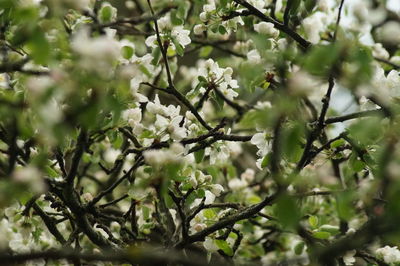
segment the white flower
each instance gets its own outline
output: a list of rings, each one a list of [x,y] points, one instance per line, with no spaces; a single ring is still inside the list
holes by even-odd
[[[219,250],[218,246],[215,244],[213,239],[209,237],[206,237],[204,242],[203,243],[204,248],[208,251],[210,252],[214,252]]]
[[[223,76],[224,70],[224,69],[219,67],[218,63],[213,61],[212,59],[208,59],[207,61],[203,61],[199,67],[199,75],[205,77],[209,80],[218,80]]]
[[[149,100],[146,96],[142,94],[137,92],[139,88],[141,82],[142,84],[143,80],[143,79],[136,77],[130,80],[132,81],[130,82],[131,86],[131,91],[132,95],[137,101],[141,103],[146,102]]]
[[[399,96],[400,92],[400,73],[396,70],[391,70],[387,76],[386,80],[387,82],[388,89],[390,90],[391,94],[391,96]]]
[[[202,171],[198,170],[196,170],[193,175],[191,176],[195,178],[196,182],[198,182],[198,184],[201,184],[210,182],[212,180],[212,176],[210,175],[204,175],[204,173]],[[194,181],[193,182],[194,184]]]
[[[225,143],[221,142],[217,142],[213,147],[213,148],[210,147],[206,148],[205,154],[210,156],[210,162],[211,164],[220,163],[225,163],[230,157],[230,151],[228,147]]]
[[[206,22],[211,15],[210,13],[211,13],[216,10],[215,2],[213,1],[211,1],[207,4],[203,5],[203,12],[201,12],[199,16],[201,21]]]
[[[182,26],[177,26],[173,27],[170,19],[170,15],[168,13],[167,15],[163,17],[158,20],[158,25],[160,33],[160,37],[162,41],[167,37],[170,36],[175,39],[183,48],[192,42],[189,36],[190,32],[189,30],[185,30]],[[147,38],[146,38],[145,42],[146,46],[153,48],[155,48],[159,45],[157,39],[157,35],[152,35]],[[175,45],[172,42],[171,46],[175,49]]]
[[[240,142],[229,142],[225,143],[227,148],[228,148],[230,156],[233,158],[235,158],[239,156],[241,154],[243,150],[241,145]]]
[[[381,43],[375,43],[372,48],[372,52],[373,56],[382,59],[389,59],[389,55],[390,56],[388,52],[383,46]]]
[[[356,251],[354,250],[349,250],[351,251],[346,252],[344,256],[343,255],[343,260],[346,266],[347,265],[352,265],[354,264],[356,260],[355,260],[354,256],[356,253]]]
[[[255,136],[254,134],[250,142],[258,148],[260,150],[256,153],[260,156],[263,156],[267,154],[270,150],[271,149],[270,144],[266,137],[266,133],[264,132],[260,133],[256,133]]]
[[[82,196],[82,198],[85,203],[88,203],[93,200],[93,195],[91,193],[87,192],[88,193],[84,193]]]
[[[150,36],[147,38],[146,38],[145,42],[146,46],[153,48],[156,48],[158,46],[157,37],[156,35],[152,35]]]
[[[20,167],[15,170],[12,177],[15,182],[28,185],[31,190],[35,193],[43,193],[46,189],[46,185],[42,177],[41,172],[35,167],[31,166],[27,166],[25,167]]]
[[[235,179],[231,179],[228,183],[228,186],[231,190],[236,191],[240,190],[248,186],[247,182],[238,178],[233,178]]]
[[[203,34],[204,30],[205,32],[207,28],[204,26],[206,25],[200,24],[196,25],[195,25],[193,29],[195,35],[199,35]]]
[[[389,21],[382,26],[379,33],[380,33],[380,37],[384,43],[388,43],[393,45],[397,45],[400,44],[400,23],[393,21]]]
[[[124,111],[122,114],[123,119],[127,120],[127,121],[131,127],[135,127],[137,124],[141,122],[142,116],[142,112],[140,108],[132,108]]]
[[[376,252],[377,256],[383,259],[384,261],[385,262],[389,264],[394,263],[399,263],[400,261],[400,251],[399,251],[397,246],[394,247],[386,246],[385,247],[377,249]]]
[[[271,37],[275,38],[279,36],[279,30],[275,29],[273,24],[269,22],[264,22],[264,21],[257,24],[254,24],[254,30],[259,33],[271,36]]]
[[[169,119],[165,118],[164,116],[157,114],[156,116],[156,120],[154,124],[157,130],[158,129],[159,131],[163,131],[168,127],[169,123]]]
[[[207,190],[205,192],[205,201],[204,203],[208,205],[209,204],[210,204],[214,203],[215,199],[216,196],[211,192],[212,191]]]
[[[316,89],[320,84],[320,83],[315,77],[311,75],[307,72],[302,70],[298,70],[291,73],[289,81],[289,87],[291,92],[295,94],[306,94],[315,93]]]
[[[329,4],[328,0],[320,0],[317,2],[318,8],[318,9],[324,12],[328,12],[329,10]]]
[[[151,113],[154,114],[163,114],[163,110],[164,106],[162,105],[161,104],[159,99],[158,94],[156,94],[153,102],[148,102],[146,106],[146,110]]]
[[[203,22],[207,22],[208,18],[207,13],[205,12],[201,12],[199,16],[200,20]]]
[[[302,24],[309,41],[314,44],[318,43],[320,40],[320,33],[324,30],[325,26],[323,20],[323,16],[321,12],[317,12],[312,15],[306,18],[302,21]]]
[[[197,232],[199,232],[203,230],[207,227],[206,224],[202,223],[196,223],[193,227],[193,229]]]
[[[182,47],[184,47],[191,43],[191,40],[189,36],[190,32],[189,30],[186,30],[182,27],[184,26],[177,26],[173,28],[171,32],[171,35],[176,38],[180,45],[182,45]]]
[[[250,51],[247,54],[247,59],[248,59],[250,63],[256,64],[260,63],[261,59],[261,57],[259,53],[256,49],[254,49]]]
[[[174,154],[179,155],[183,155],[184,151],[185,153],[185,149],[184,147],[181,143],[175,142],[170,145],[170,149]]]
[[[264,102],[258,101],[256,104],[255,108],[259,110],[268,109],[266,108],[271,108],[272,106],[271,102],[267,101],[262,101]]]
[[[255,175],[255,171],[252,169],[249,168],[245,170],[246,171],[241,174],[241,179],[247,182],[247,183],[251,183],[254,179]]]
[[[239,95],[237,92],[230,88],[228,88],[228,84],[226,82],[222,82],[219,86],[219,88],[221,92],[224,96],[230,100],[232,100]]]
[[[385,78],[385,73],[383,68],[376,66],[374,74],[371,83],[371,90],[375,91],[373,90],[379,89],[379,94],[381,98],[385,98],[385,96],[392,97],[399,97],[400,95],[400,73],[396,70],[391,70],[387,76]]]
[[[271,144],[269,140],[268,142],[267,135],[265,132],[260,132],[262,133],[257,133],[252,137],[251,142],[254,146],[255,144],[259,150],[257,153],[258,157],[259,156],[261,157],[256,161],[256,165],[259,169],[263,169],[261,165],[264,157],[271,149]]]
[[[212,193],[217,197],[220,196],[221,192],[225,191],[223,190],[225,189],[221,186],[223,185],[218,184],[214,184],[210,186],[212,187],[210,188]]]
[[[171,149],[157,150],[147,150],[143,152],[143,157],[144,155],[145,162],[152,166],[162,166],[166,164],[173,163],[180,163],[184,162],[183,151],[184,150],[182,145],[178,143],[173,143],[170,148]]]
[[[283,38],[281,39],[280,39],[276,42],[276,46],[278,50],[283,51],[285,51],[286,50],[288,46],[288,42],[287,39]]]
[[[212,2],[203,6],[203,10],[206,12],[211,12],[215,11],[216,7],[214,2],[212,0]]]
[[[162,31],[168,30],[172,27],[171,18],[170,20],[170,15],[169,13],[167,14],[163,17],[162,17],[157,21],[158,23],[159,30]]]
[[[223,68],[219,67],[218,63],[213,61],[211,58],[206,61],[200,61],[198,64],[198,70],[194,76],[201,76],[205,77],[207,81],[216,83],[220,92],[224,94],[228,99],[233,100],[233,98],[237,97],[238,93],[232,89],[239,87],[237,80],[233,79],[232,78],[233,71],[231,67]],[[193,83],[192,86],[197,86],[197,83]]]
[[[168,132],[169,132],[172,139],[178,141],[182,140],[183,138],[187,137],[187,131],[185,127],[184,126],[180,126],[180,124],[183,118],[182,116],[175,116],[170,122],[168,126]]]
[[[91,38],[88,33],[87,29],[78,32],[73,38],[71,44],[72,49],[81,56],[80,61],[82,67],[88,69],[97,71],[102,73],[104,71],[109,71],[112,61],[118,57],[120,53],[120,46],[118,42],[111,37],[107,36],[108,35]]]
[[[390,62],[392,62],[392,63],[400,65],[400,56],[394,56],[390,58]]]
[[[189,183],[191,184],[193,188],[197,188],[198,183],[196,178],[195,175],[191,175],[189,179]]]
[[[355,3],[353,5],[352,11],[354,16],[361,22],[363,22],[367,20],[369,15],[369,3],[366,1],[355,1]]]
[[[1,74],[0,75],[0,88],[9,88],[9,81],[8,83],[9,78],[8,74],[4,73],[3,73]]]
[[[266,1],[262,0],[249,0],[247,1],[261,12],[264,13],[266,12],[266,9],[264,8],[266,4]]]
[[[116,159],[117,159],[121,152],[121,151],[116,149],[110,148],[108,148],[104,153],[104,157],[105,161],[109,162],[110,163],[114,163]]]

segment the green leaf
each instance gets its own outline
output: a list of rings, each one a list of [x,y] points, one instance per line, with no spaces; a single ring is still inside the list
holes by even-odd
[[[211,26],[210,29],[213,33],[217,33],[219,29],[219,26],[214,24],[214,25]]]
[[[253,195],[249,197],[246,200],[246,202],[249,204],[256,204],[261,202],[262,200],[259,196],[255,195]]]
[[[100,20],[103,22],[110,22],[112,18],[113,14],[113,7],[109,5],[104,5],[100,10],[99,15],[100,13]]]
[[[317,4],[317,0],[306,0],[305,3],[305,7],[308,12],[312,12],[312,11],[316,5]]]
[[[336,140],[330,144],[330,146],[332,149],[335,148],[339,147],[345,144],[345,140],[341,139],[337,139],[339,140]]]
[[[60,176],[60,174],[59,174],[53,169],[49,166],[46,166],[45,168],[46,172],[50,177],[55,178]]]
[[[197,192],[197,198],[204,198],[205,196],[205,190],[203,189],[199,189],[195,192]]]
[[[304,66],[306,70],[310,73],[314,75],[321,76],[325,76],[330,72],[332,68],[336,63],[340,54],[340,46],[333,44],[327,45],[316,45],[308,55],[305,59]]]
[[[349,164],[351,168],[354,172],[359,172],[365,168],[365,163],[363,161],[359,160],[357,155],[356,152],[353,151],[348,161]]]
[[[178,182],[181,182],[183,181],[188,177],[182,176],[179,174],[181,168],[181,164],[177,163],[172,163],[164,166],[165,173],[168,178]]]
[[[172,39],[175,46],[175,49],[177,53],[179,56],[183,56],[184,52],[184,48],[180,45],[180,43],[174,38]]]
[[[183,19],[179,18],[178,15],[178,11],[175,9],[170,12],[171,23],[176,26],[183,25],[184,22]]]
[[[121,52],[122,56],[126,59],[130,59],[133,55],[134,53],[134,49],[130,46],[123,46],[121,50]]]
[[[146,206],[143,205],[142,208],[142,212],[144,220],[146,220],[150,218],[150,209]]]
[[[222,7],[226,7],[228,3],[228,0],[220,0],[220,6]]]
[[[222,35],[226,34],[227,32],[226,28],[222,25],[219,25],[218,30],[218,32]]]
[[[299,211],[299,207],[296,203],[294,198],[288,195],[282,195],[277,201],[274,211],[275,212],[278,219],[284,228],[286,228],[293,229],[297,227],[298,223],[299,220],[301,216]]]
[[[215,211],[211,209],[205,209],[203,212],[204,217],[208,219],[212,219],[216,217],[216,215],[217,215]]]
[[[313,237],[320,239],[327,239],[332,235],[328,232],[320,231],[316,231],[318,232],[314,232],[312,233]]]
[[[199,82],[207,84],[208,82],[206,78],[202,76],[198,76],[198,78]]]
[[[205,46],[201,48],[199,52],[199,57],[205,58],[209,57],[209,56],[213,50],[213,47],[211,46]]]
[[[287,2],[292,1],[291,7],[290,8],[290,12],[288,12],[292,15],[295,15],[297,12],[300,6],[301,2],[301,0],[287,0],[289,1]]]
[[[159,63],[159,61],[161,57],[161,51],[158,45],[157,47],[153,49],[152,53],[153,59],[151,62],[152,65],[158,65]]]
[[[219,96],[215,93],[213,91],[212,96],[214,97],[212,97],[214,100],[218,108],[218,110],[222,111],[224,106],[224,102],[225,103],[223,98]]]
[[[205,151],[205,149],[201,149],[201,150],[194,152],[195,159],[196,163],[201,163],[204,157]]]
[[[33,59],[35,63],[44,65],[47,64],[50,58],[50,54],[51,48],[48,42],[45,37],[44,33],[43,33],[39,28],[31,37],[27,45],[31,52],[30,55]]]
[[[294,124],[289,127],[288,127],[283,130],[282,143],[282,151],[284,156],[291,162],[296,162],[300,160],[302,153],[303,149],[301,146],[301,141],[303,137],[303,127],[300,123],[298,124]]]
[[[262,161],[261,166],[263,168],[264,168],[268,166],[271,159],[272,155],[273,154],[269,153],[265,156],[264,157]]]
[[[354,208],[353,204],[354,194],[350,192],[346,191],[337,194],[336,202],[337,204],[337,211],[340,219],[345,220],[343,221],[348,221],[353,217],[354,213]]]
[[[296,255],[298,255],[302,254],[303,250],[304,250],[305,244],[302,240],[301,242],[297,243],[294,248],[294,251]]]
[[[175,204],[171,196],[167,193],[163,193],[162,195],[164,199],[166,207],[168,208],[172,208],[174,205]]]
[[[308,219],[308,221],[310,225],[312,228],[316,228],[318,225],[319,221],[317,216],[310,216]]]
[[[337,234],[341,231],[340,230],[338,226],[336,226],[325,224],[326,225],[322,225],[319,229],[321,231],[328,232],[332,234],[333,235]]]
[[[233,256],[233,251],[231,247],[229,245],[225,240],[215,239],[217,240],[214,240],[216,245],[227,255],[229,256]]]
[[[151,73],[144,65],[140,64],[139,67],[140,71],[146,75],[148,77],[152,77],[152,74]]]

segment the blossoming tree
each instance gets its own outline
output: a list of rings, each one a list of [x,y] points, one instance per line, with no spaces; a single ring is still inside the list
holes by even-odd
[[[1,0],[0,8],[0,264],[24,263],[28,265],[297,265],[387,265],[400,263],[399,199],[400,189],[399,97],[400,93],[400,5],[397,1],[359,0],[140,0],[128,1],[72,0]]]

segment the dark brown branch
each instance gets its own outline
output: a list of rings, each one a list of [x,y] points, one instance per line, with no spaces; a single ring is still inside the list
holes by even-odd
[[[63,245],[67,242],[57,228],[55,222],[55,220],[47,215],[43,211],[35,202],[34,204],[33,202],[32,207],[37,215],[39,215],[45,224],[50,233]]]
[[[139,157],[135,163],[122,177],[117,180],[109,187],[103,191],[98,194],[88,205],[89,206],[93,206],[98,202],[106,195],[109,193],[111,193],[118,185],[131,176],[134,171],[140,166],[143,164],[143,157]]]
[[[400,69],[400,65],[394,63],[384,59],[380,58],[374,57],[375,60],[382,63],[386,64],[396,69]]]
[[[385,115],[382,109],[379,109],[375,110],[370,110],[357,112],[346,115],[328,118],[325,120],[325,124],[330,124],[335,123],[342,122],[353,119],[365,117],[376,116],[383,116]]]
[[[305,49],[308,49],[311,45],[311,43],[306,40],[297,33],[285,25],[272,18],[265,15],[252,5],[247,2],[248,1],[242,0],[235,0],[233,1],[237,3],[248,9],[251,13],[253,15],[266,22],[268,22],[273,23],[276,28],[281,31],[285,33],[293,39],[298,43]]]
[[[335,33],[334,31],[333,41],[336,41],[337,37],[337,33],[338,31],[341,18],[342,11],[344,4],[344,0],[341,0],[339,7],[337,20],[336,22]]]
[[[279,191],[271,196],[267,197],[261,202],[248,207],[245,209],[220,220],[214,224],[195,234],[188,237],[187,239],[177,243],[176,247],[182,248],[189,244],[199,241],[204,241],[205,237],[214,232],[221,229],[233,224],[241,220],[249,218],[253,216],[262,210],[266,206],[272,204],[276,199],[279,194]]]
[[[77,143],[76,144],[75,151],[73,156],[71,165],[67,177],[66,175],[66,179],[67,185],[68,185],[72,187],[73,185],[74,179],[78,171],[78,169],[80,161],[85,149],[87,140],[87,135],[86,130],[82,129],[78,137]]]
[[[284,25],[287,26],[289,25],[290,16],[290,12],[293,4],[293,0],[288,0],[285,8],[284,15]]]
[[[190,251],[186,251],[187,255],[180,253],[182,252],[160,248],[153,248],[149,247],[139,248],[138,247],[131,250],[123,251],[104,251],[96,253],[81,253],[70,249],[58,250],[52,250],[37,252],[14,254],[9,254],[6,252],[0,252],[0,261],[6,265],[20,264],[24,262],[38,259],[55,260],[65,259],[74,261],[77,260],[81,260],[89,262],[97,262],[101,261],[106,262],[110,262],[129,263],[133,265],[148,265],[148,266],[169,264],[174,265],[202,266],[209,265],[206,256]],[[218,260],[218,265],[230,265],[220,260]]]

